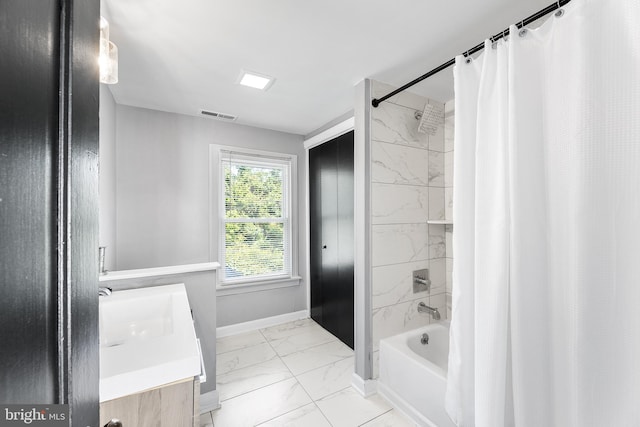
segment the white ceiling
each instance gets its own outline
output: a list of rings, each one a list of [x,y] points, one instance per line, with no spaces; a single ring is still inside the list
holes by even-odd
[[[519,20],[550,4],[550,0],[212,0],[103,0],[102,14],[110,21],[111,39],[119,48],[119,84],[109,86],[117,103],[190,115],[199,115],[202,109],[237,115],[237,123],[305,135],[354,108],[354,85],[366,77],[399,86],[417,77]],[[450,69],[415,86],[411,91],[442,101],[453,99],[453,84]],[[265,92],[235,84],[242,68],[276,77],[276,83]]]

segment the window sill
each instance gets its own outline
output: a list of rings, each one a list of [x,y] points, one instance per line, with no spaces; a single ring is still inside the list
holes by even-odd
[[[222,285],[218,284],[216,288],[216,296],[222,296],[270,290],[281,288],[299,286],[303,277],[298,276],[294,276],[289,278],[285,278],[247,282],[234,284]]]

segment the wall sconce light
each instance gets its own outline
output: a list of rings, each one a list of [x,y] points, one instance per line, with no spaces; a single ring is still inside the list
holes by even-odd
[[[118,53],[117,46],[109,40],[109,23],[102,15],[100,18],[100,48],[99,57],[100,79],[100,83],[110,84],[114,84],[118,82]]]

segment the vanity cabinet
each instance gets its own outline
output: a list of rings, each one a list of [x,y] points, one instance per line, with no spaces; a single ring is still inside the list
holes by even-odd
[[[121,421],[123,427],[199,427],[199,407],[200,385],[197,378],[176,382],[135,394],[100,403],[100,426],[105,426],[111,419],[117,419]]]

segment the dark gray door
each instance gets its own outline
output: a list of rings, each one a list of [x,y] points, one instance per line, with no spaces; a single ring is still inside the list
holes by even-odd
[[[353,175],[354,149],[353,141],[354,133],[352,131],[333,140],[311,149],[309,153],[310,241],[311,317],[322,326],[352,348],[354,347],[354,189]]]
[[[98,425],[98,414],[97,261],[98,151],[98,77],[97,69],[99,0],[2,0],[0,7],[0,201],[0,326],[0,404],[71,404],[74,426]]]

